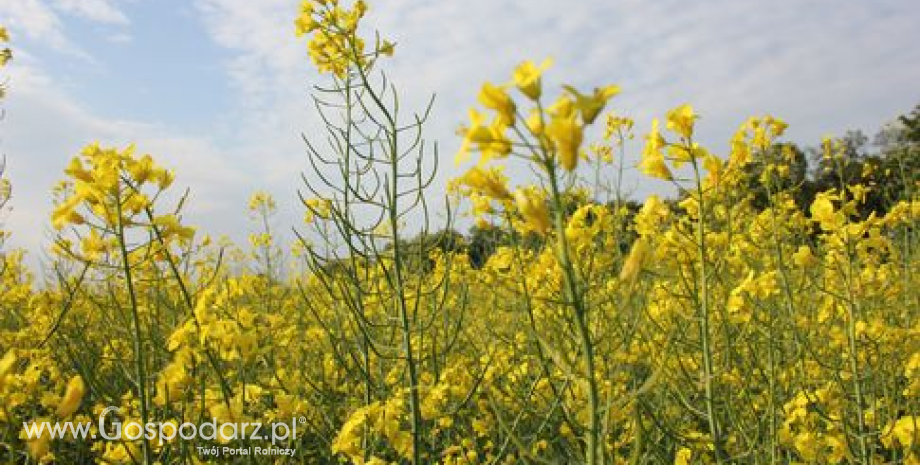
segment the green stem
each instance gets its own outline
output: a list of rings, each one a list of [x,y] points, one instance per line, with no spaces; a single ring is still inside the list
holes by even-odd
[[[146,362],[143,341],[143,332],[138,308],[138,304],[133,282],[131,266],[127,249],[124,220],[120,195],[116,198],[117,218],[117,235],[122,261],[122,265],[125,276],[126,286],[130,301],[134,329],[133,342],[135,357],[138,395],[140,403],[140,407],[142,424],[147,425],[149,420],[146,384],[147,383]],[[152,453],[146,435],[142,435],[142,446],[144,463],[152,463]]]
[[[858,441],[861,458],[861,463],[871,465],[872,459],[869,449],[865,420],[863,388],[861,378],[856,337],[856,325],[859,312],[852,293],[853,261],[852,255],[848,253],[847,282],[848,293],[847,312],[847,336],[849,359],[857,412]]]
[[[724,456],[722,445],[720,426],[716,413],[714,398],[713,366],[712,343],[710,336],[710,318],[707,257],[708,253],[706,238],[706,215],[701,174],[695,157],[690,156],[694,171],[698,201],[698,208],[699,222],[697,231],[699,268],[699,291],[700,335],[703,357],[704,397],[708,427],[714,449],[716,464],[722,464]],[[687,141],[687,151],[691,150],[692,142]]]
[[[563,269],[565,289],[569,302],[573,307],[582,350],[582,355],[589,387],[589,401],[590,417],[586,441],[586,465],[592,465],[604,462],[604,453],[598,454],[600,431],[600,404],[597,381],[595,371],[594,348],[586,313],[586,309],[579,290],[576,274],[569,255],[569,247],[565,232],[565,213],[558,182],[555,163],[549,159],[546,164],[554,207],[554,219],[557,238],[557,256]]]

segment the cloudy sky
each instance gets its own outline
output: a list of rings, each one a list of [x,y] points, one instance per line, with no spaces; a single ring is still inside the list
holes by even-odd
[[[920,2],[913,0],[702,0],[690,2],[681,0],[382,0],[372,1],[367,22],[398,43],[397,54],[385,67],[403,92],[405,105],[418,107],[434,92],[438,97],[427,136],[439,142],[444,160],[441,180],[459,174],[451,161],[459,142],[454,134],[483,81],[505,82],[519,60],[552,57],[555,63],[544,82],[550,86],[568,83],[585,88],[614,83],[624,89],[610,107],[637,119],[639,135],[647,130],[651,119],[682,103],[690,103],[704,116],[700,122],[701,140],[717,153],[724,153],[732,130],[748,116],[770,113],[790,122],[789,140],[809,144],[851,128],[872,131],[920,102]],[[186,211],[186,221],[209,232],[240,238],[250,226],[245,211],[247,196],[262,188],[278,197],[280,226],[296,224],[301,215],[295,201],[300,172],[307,168],[301,134],[316,126],[309,104],[310,86],[321,82],[306,59],[305,46],[292,33],[299,0],[0,0],[0,20],[12,34],[15,59],[4,72],[9,91],[0,125],[0,152],[7,157],[7,173],[14,185],[13,211],[2,214],[5,227],[14,233],[11,244],[37,251],[47,243],[51,190],[65,165],[89,141],[121,145],[132,141],[178,173],[177,185],[191,188],[192,200]],[[639,197],[657,188],[631,175],[628,185]]]

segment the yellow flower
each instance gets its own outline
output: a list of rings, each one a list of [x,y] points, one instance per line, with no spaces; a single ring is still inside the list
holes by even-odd
[[[830,231],[835,230],[842,226],[845,220],[843,216],[840,212],[836,212],[830,196],[825,193],[819,193],[810,208],[812,219],[819,223],[822,229],[826,231]]]
[[[469,109],[469,117],[471,122],[470,126],[461,126],[457,133],[463,138],[460,148],[455,157],[455,164],[459,165],[464,162],[469,158],[470,145],[475,142],[488,138],[489,134],[487,128],[483,125],[484,119],[483,115],[474,109]]]
[[[69,198],[57,207],[52,214],[52,225],[56,230],[60,230],[69,224],[83,224],[85,220],[76,210],[83,199],[79,196],[76,195]]]
[[[606,141],[617,134],[621,135],[625,133],[631,137],[630,133],[634,125],[634,121],[630,118],[625,116],[618,116],[614,114],[609,114],[607,118],[607,123],[604,137]]]
[[[786,122],[778,118],[772,116],[768,116],[764,118],[766,123],[771,127],[774,137],[779,137],[783,135],[788,126]]]
[[[583,128],[573,114],[566,117],[554,117],[550,123],[546,131],[548,136],[551,138],[555,145],[561,166],[568,171],[573,171],[577,166],[579,151],[583,138]]]
[[[844,459],[846,458],[848,449],[846,441],[840,437],[828,436],[825,439],[826,446],[830,449],[827,453],[828,463],[843,463]]]
[[[479,149],[482,155],[479,164],[483,164],[494,158],[503,158],[510,154],[512,150],[512,145],[510,140],[506,137],[507,125],[503,118],[497,117],[488,128],[488,139],[479,143]]]
[[[155,168],[152,157],[149,155],[145,155],[139,160],[128,165],[128,171],[138,184],[142,184],[148,181],[154,172]]]
[[[620,280],[627,282],[633,282],[641,270],[645,261],[651,250],[647,239],[643,237],[636,240],[632,247],[629,255],[625,261],[621,270],[620,276]]]
[[[296,33],[298,37],[302,36],[314,30],[318,27],[318,23],[313,19],[314,7],[312,0],[307,0],[303,2],[302,1],[301,14],[295,22],[296,29]]]
[[[694,124],[695,121],[698,117],[690,105],[685,104],[668,112],[666,116],[668,129],[688,139],[692,137]]]
[[[263,191],[257,191],[250,197],[248,209],[252,212],[257,212],[264,211],[270,213],[276,211],[276,204],[271,194]]]
[[[478,223],[485,223],[486,221],[484,217],[495,212],[492,206],[490,197],[473,191],[470,195],[471,207],[471,211]]]
[[[461,178],[461,182],[474,190],[492,198],[501,200],[506,199],[510,199],[511,196],[505,185],[505,180],[498,170],[494,168],[489,170],[474,166]]]
[[[528,60],[518,65],[513,74],[513,82],[524,95],[533,100],[537,100],[541,97],[542,89],[541,76],[544,71],[552,65],[552,60],[548,59],[542,62],[539,66]]]
[[[639,166],[640,171],[650,176],[666,180],[672,180],[673,176],[666,164],[664,157],[660,154],[654,154],[649,156],[644,156]]]
[[[311,198],[304,201],[304,205],[306,208],[304,219],[305,224],[311,223],[317,218],[324,220],[331,218],[332,205],[330,200],[319,198]]]
[[[81,376],[77,375],[72,378],[68,383],[63,397],[58,405],[57,412],[57,416],[62,418],[70,415],[76,411],[80,404],[85,393],[86,388]]]
[[[748,125],[753,132],[752,145],[760,150],[764,150],[768,149],[775,139],[783,134],[788,125],[783,121],[771,116],[766,116],[759,119],[753,119],[749,120]]]
[[[493,158],[501,158],[506,156],[511,152],[512,146],[505,134],[508,127],[503,117],[499,116],[488,126],[484,125],[484,116],[471,108],[470,113],[471,126],[467,127],[461,127],[458,133],[464,137],[454,162],[458,165],[468,160],[471,145],[475,143],[477,151],[481,152],[480,164],[484,164]]]
[[[395,44],[387,40],[383,40],[380,45],[378,51],[382,55],[392,57],[395,51]]]
[[[537,136],[541,136],[545,130],[544,125],[544,116],[541,111],[537,109],[533,109],[530,114],[527,118],[525,122],[526,126],[533,134]]]
[[[671,180],[673,177],[666,163],[662,150],[666,143],[659,131],[659,121],[655,118],[652,123],[652,128],[650,132],[646,137],[646,142],[639,167],[640,171],[646,174],[660,179]]]
[[[667,205],[656,195],[652,195],[647,199],[634,219],[636,232],[644,236],[650,235],[656,233],[660,225],[665,222],[670,215],[670,211]]]
[[[547,108],[547,113],[555,118],[564,118],[572,116],[576,110],[575,103],[565,94],[561,94],[554,103]]]
[[[85,170],[79,157],[73,157],[66,169],[65,167],[64,173],[71,177],[75,179],[89,183],[93,181],[92,175],[87,171]]]
[[[167,240],[173,237],[177,237],[181,240],[189,240],[195,235],[195,229],[190,227],[182,226],[177,217],[171,214],[167,214],[154,218],[153,224],[159,228],[160,233],[165,240]]]
[[[156,180],[157,186],[160,190],[164,190],[168,188],[172,183],[174,181],[174,177],[173,173],[164,169],[160,169],[156,174]]]
[[[691,461],[693,455],[691,450],[685,447],[679,450],[675,455],[674,465],[690,465]]]
[[[564,86],[564,89],[568,92],[575,98],[574,105],[579,111],[585,124],[592,124],[611,98],[620,92],[619,86],[613,85],[595,88],[592,95],[583,95],[574,88],[570,86]]]
[[[487,108],[496,111],[506,126],[514,125],[516,107],[513,101],[503,88],[486,82],[482,87],[478,97],[481,104]]]
[[[27,445],[29,455],[34,459],[39,460],[47,456],[50,451],[50,446],[51,434],[48,427],[41,431],[41,436],[29,439],[28,438]]]
[[[706,153],[704,149],[700,148],[697,143],[693,143],[691,147],[684,144],[669,144],[666,150],[668,158],[676,169],[680,169],[685,163],[691,162],[694,158],[698,158]]]
[[[732,138],[730,143],[731,147],[730,160],[732,165],[736,167],[743,167],[751,162],[752,155],[750,147],[746,140],[747,128],[747,124],[745,122]]]
[[[706,152],[703,156],[703,167],[709,174],[709,180],[714,183],[718,183],[721,178],[723,170],[723,163],[720,158],[710,153]]]
[[[821,447],[815,434],[806,431],[799,434],[794,438],[794,446],[796,450],[802,458],[809,462],[816,461],[821,448]]]
[[[533,231],[539,234],[545,234],[550,227],[550,218],[544,194],[543,195],[535,189],[517,189],[514,194],[516,204],[528,227]]]
[[[91,260],[95,259],[100,254],[106,252],[106,244],[98,234],[96,230],[92,229],[89,234],[82,239],[82,254]]]
[[[794,263],[799,267],[807,267],[812,265],[816,260],[810,248],[805,245],[801,245],[797,251],[792,254],[792,258]]]
[[[4,386],[5,378],[9,373],[11,371],[17,360],[14,350],[9,350],[0,361],[0,390]]]
[[[903,416],[896,421],[889,423],[885,429],[882,437],[882,441],[886,446],[890,448],[894,446],[895,442],[906,450],[920,444],[920,416]]]
[[[365,41],[357,33],[360,19],[366,14],[367,6],[364,1],[358,0],[351,9],[346,9],[338,5],[338,1],[312,1],[308,0],[303,3],[300,15],[295,21],[296,35],[301,36],[312,33],[308,46],[308,54],[321,73],[330,72],[339,77],[344,77],[352,67],[367,68],[369,55],[365,51]],[[378,45],[371,57],[392,54],[392,43],[377,40]]]
[[[4,66],[12,57],[12,51],[8,48],[0,49],[0,66]],[[0,25],[0,43],[7,42],[9,41],[9,36],[7,30]],[[3,95],[3,88],[0,84],[0,97],[4,96]]]

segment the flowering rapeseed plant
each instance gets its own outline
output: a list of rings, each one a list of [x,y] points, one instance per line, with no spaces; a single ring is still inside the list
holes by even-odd
[[[308,55],[330,84],[316,103],[328,123],[329,148],[310,142],[297,243],[288,254],[274,229],[275,199],[256,192],[248,205],[254,228],[246,246],[204,236],[183,221],[181,209],[192,197],[174,194],[175,174],[136,149],[90,145],[68,163],[54,195],[52,259],[44,285],[36,284],[19,251],[0,250],[0,461],[16,463],[197,463],[214,459],[200,454],[203,448],[264,446],[266,441],[220,433],[212,437],[103,440],[96,418],[113,405],[123,433],[131,421],[199,424],[213,419],[251,433],[254,424],[296,420],[297,432],[275,445],[296,449],[296,457],[274,456],[278,463],[591,463],[920,463],[920,257],[918,176],[904,169],[904,193],[881,210],[864,213],[875,186],[846,182],[800,202],[794,155],[781,140],[787,124],[769,115],[742,122],[723,157],[709,151],[693,138],[704,119],[686,104],[653,121],[636,166],[642,173],[677,184],[683,195],[674,201],[653,195],[631,207],[617,183],[612,202],[602,202],[600,177],[615,160],[621,177],[634,120],[606,108],[620,89],[611,85],[584,92],[565,85],[554,97],[546,86],[549,63],[522,62],[507,83],[483,84],[462,136],[458,161],[479,157],[448,189],[468,199],[481,233],[503,238],[489,253],[474,261],[475,238],[429,234],[434,156],[421,142],[427,110],[405,122],[395,110],[395,87],[375,85],[391,43],[363,39],[366,4],[318,0],[303,3],[296,32],[309,36]],[[24,422],[57,420],[88,424],[96,437],[83,440],[29,434]],[[824,155],[831,170],[844,168],[843,146],[828,141]],[[510,179],[504,166],[521,160],[534,170],[531,179]],[[592,184],[582,178],[593,156],[597,176]],[[592,142],[590,127],[605,125],[604,138]],[[409,239],[406,223],[420,224],[422,235]],[[455,202],[444,201],[452,219]]]

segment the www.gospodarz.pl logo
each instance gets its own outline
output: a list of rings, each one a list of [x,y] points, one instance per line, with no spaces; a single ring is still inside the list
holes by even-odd
[[[236,423],[228,422],[218,423],[216,418],[200,424],[188,422],[180,424],[173,422],[148,422],[144,424],[134,421],[122,423],[115,417],[120,411],[120,407],[110,406],[103,410],[99,417],[97,426],[98,436],[106,440],[125,440],[134,441],[143,438],[165,442],[180,438],[187,441],[192,439],[229,441],[236,440],[270,440],[273,446],[278,442],[296,439],[298,423],[304,423],[306,419],[302,417],[292,417],[290,423],[276,422],[265,427],[259,422],[248,422]],[[97,438],[97,433],[92,430],[92,423],[56,422],[24,422],[23,427],[28,439],[36,439],[50,433],[50,439],[62,439],[68,437],[75,439]]]

